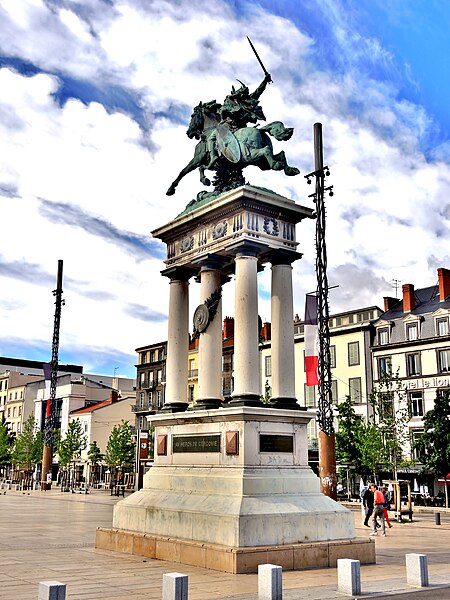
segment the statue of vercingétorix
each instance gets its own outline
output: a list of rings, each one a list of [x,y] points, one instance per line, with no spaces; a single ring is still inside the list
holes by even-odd
[[[253,165],[263,170],[283,170],[286,175],[291,176],[299,174],[299,169],[288,165],[284,151],[274,154],[270,135],[279,141],[289,140],[293,133],[293,128],[285,127],[281,121],[276,121],[260,126],[258,122],[266,120],[259,99],[268,83],[272,81],[270,74],[264,69],[265,75],[263,81],[252,93],[244,83],[238,80],[241,85],[237,90],[234,86],[222,105],[214,100],[207,102],[200,102],[193,110],[187,132],[188,138],[198,140],[192,160],[181,171],[167,191],[167,195],[174,195],[177,186],[183,177],[195,169],[199,169],[201,183],[206,186],[211,185],[211,181],[205,176],[205,170],[212,170],[215,174],[213,181],[214,193],[200,192],[197,199],[207,196],[212,198],[225,191],[244,185],[245,181],[242,172],[246,166]]]

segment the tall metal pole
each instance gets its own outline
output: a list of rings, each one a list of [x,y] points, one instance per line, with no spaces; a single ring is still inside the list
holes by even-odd
[[[59,337],[60,331],[61,306],[65,303],[62,299],[63,289],[62,290],[63,270],[63,260],[58,260],[57,287],[52,293],[56,297],[55,304],[54,326],[52,344],[52,351],[50,381],[50,396],[47,400],[46,415],[44,433],[44,443],[42,465],[41,490],[51,489],[51,473],[53,457],[54,434],[56,402],[56,392],[58,368]]]
[[[325,175],[329,175],[328,167],[323,165],[323,148],[322,123],[314,123],[314,143],[315,171],[306,176],[309,182],[315,177],[315,192],[312,196],[316,205],[316,257],[318,324],[319,350],[318,373],[320,382],[318,386],[318,408],[317,419],[319,427],[319,474],[322,493],[334,499],[337,497],[335,437],[333,417],[331,379],[328,291],[327,266],[327,255],[325,235],[326,229],[326,214],[324,198],[325,190],[332,194],[332,186],[325,187]]]

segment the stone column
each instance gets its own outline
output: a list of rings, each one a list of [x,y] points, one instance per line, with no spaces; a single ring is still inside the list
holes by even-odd
[[[234,390],[232,394],[231,404],[254,405],[262,405],[260,398],[260,385],[258,313],[257,266],[257,257],[250,251],[237,252],[235,263],[235,325],[234,348]]]
[[[210,261],[202,266],[200,272],[201,294],[201,302],[206,309],[208,320],[205,329],[199,333],[198,399],[195,405],[195,409],[206,409],[219,408],[222,402],[222,305],[221,294],[222,274],[215,264]]]
[[[167,352],[166,367],[166,393],[164,406],[162,410],[166,412],[177,412],[186,410],[188,405],[187,398],[188,370],[189,328],[189,310],[188,277],[184,272],[176,271],[171,275],[170,285]]]
[[[271,352],[272,374],[272,403],[276,408],[300,409],[295,397],[295,376],[294,343],[293,300],[292,275],[292,267],[288,257],[280,253],[274,255],[272,259],[271,323]]]

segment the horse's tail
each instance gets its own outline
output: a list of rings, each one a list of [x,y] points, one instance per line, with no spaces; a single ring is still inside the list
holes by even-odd
[[[275,121],[258,128],[262,131],[266,132],[272,136],[279,141],[286,141],[290,139],[293,133],[293,128],[285,127],[281,121]]]

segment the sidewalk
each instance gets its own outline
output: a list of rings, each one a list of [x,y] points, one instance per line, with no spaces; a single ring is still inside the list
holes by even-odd
[[[103,491],[95,491],[90,495],[63,493],[53,490],[49,492],[10,492],[0,495],[0,600],[37,600],[39,580],[57,580],[68,585],[68,600],[162,600],[162,574],[170,572],[181,572],[189,576],[189,600],[255,600],[257,596],[257,575],[234,575],[162,561],[149,560],[138,557],[94,549],[95,530],[97,526],[111,527],[113,506],[119,499]],[[416,513],[414,523],[393,524],[386,538],[376,537],[377,565],[361,566],[362,597],[385,597],[402,592],[401,599],[450,599],[450,514],[441,512],[441,526],[436,526],[434,514]],[[337,569],[321,569],[309,571],[283,572],[283,599],[288,600],[298,599],[321,600],[346,597],[337,593]],[[428,554],[430,584],[434,587],[412,592],[406,587],[405,554],[411,552]],[[354,511],[358,536],[367,536],[371,531],[361,525],[361,513],[358,509]],[[438,585],[449,586],[441,590]]]

